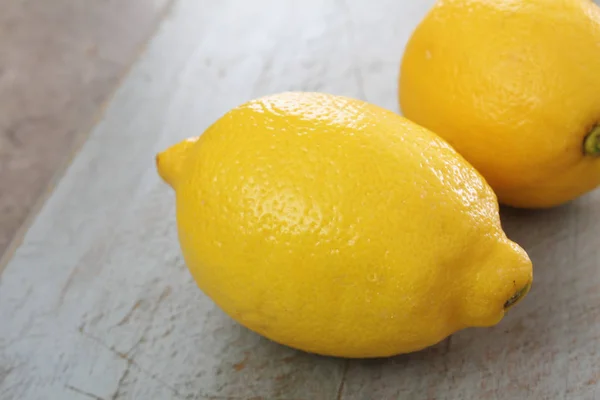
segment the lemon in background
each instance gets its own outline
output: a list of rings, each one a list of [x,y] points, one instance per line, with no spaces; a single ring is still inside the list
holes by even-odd
[[[511,206],[536,208],[556,206],[574,199],[597,187],[600,181],[600,9],[590,0],[439,0],[410,37],[402,62],[399,86],[399,98],[403,115],[441,136],[478,169],[498,195],[500,202]]]

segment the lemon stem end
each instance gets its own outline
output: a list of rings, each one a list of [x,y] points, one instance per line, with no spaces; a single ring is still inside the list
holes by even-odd
[[[584,154],[588,156],[600,157],[600,125],[597,125],[589,132],[584,141]]]
[[[526,296],[529,291],[531,287],[531,282],[529,282],[529,283],[519,290],[509,299],[508,299],[504,305],[504,309],[505,311],[509,309],[516,304]]]

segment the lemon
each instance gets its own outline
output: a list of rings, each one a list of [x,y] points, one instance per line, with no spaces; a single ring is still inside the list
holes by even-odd
[[[501,228],[495,194],[475,170],[439,137],[392,112],[361,101],[327,94],[293,92],[278,94],[250,101],[226,113],[200,136],[174,145],[157,156],[158,173],[175,189],[179,237],[184,258],[199,287],[226,313],[248,328],[272,340],[307,352],[344,357],[377,357],[415,351],[437,343],[455,331],[471,326],[491,326],[501,321],[507,307],[524,296],[532,280],[532,266],[525,252],[506,237]]]
[[[591,0],[439,0],[412,34],[403,57],[399,81],[399,98],[403,115],[443,137],[483,175],[496,192],[501,203],[517,207],[532,208],[551,207],[566,203],[596,188],[600,183],[600,26],[600,10]]]

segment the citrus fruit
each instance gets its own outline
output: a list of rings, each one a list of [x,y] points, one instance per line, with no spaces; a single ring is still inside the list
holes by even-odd
[[[200,289],[233,319],[269,339],[307,352],[344,357],[378,357],[415,351],[437,343],[455,331],[471,326],[488,327],[501,321],[506,309],[525,295],[532,281],[532,265],[526,253],[506,237],[500,225],[496,196],[476,170],[438,136],[392,112],[358,100],[328,94],[291,92],[254,99],[224,114],[200,136],[184,140],[157,155],[158,172],[175,190],[179,239],[185,260]]]

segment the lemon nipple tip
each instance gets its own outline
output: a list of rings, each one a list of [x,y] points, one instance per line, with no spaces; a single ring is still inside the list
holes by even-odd
[[[183,167],[184,161],[187,157],[188,150],[197,142],[198,137],[188,139],[184,140],[176,144],[157,154],[155,158],[156,167],[159,175],[164,181],[172,187],[176,184],[176,181],[181,174]]]

